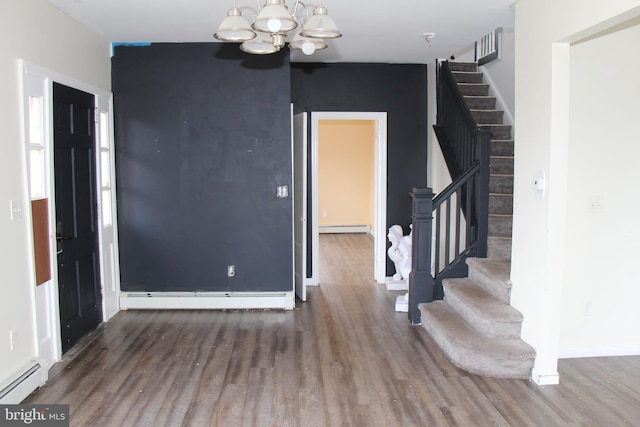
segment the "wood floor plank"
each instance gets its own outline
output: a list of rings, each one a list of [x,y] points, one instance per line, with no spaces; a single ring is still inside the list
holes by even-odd
[[[320,235],[320,287],[308,287],[308,302],[298,302],[293,311],[237,310],[215,311],[122,311],[93,333],[50,371],[50,380],[27,399],[25,403],[70,403],[71,426],[267,426],[369,426],[640,426],[640,356],[563,360],[558,364],[562,383],[557,386],[537,386],[529,381],[489,379],[469,374],[453,366],[422,328],[409,325],[406,313],[394,312],[395,298],[402,292],[389,292],[373,278],[373,239],[368,235]]]

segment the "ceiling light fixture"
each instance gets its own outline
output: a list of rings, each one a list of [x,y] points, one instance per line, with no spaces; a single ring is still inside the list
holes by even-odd
[[[291,48],[300,50],[307,55],[311,55],[317,50],[325,49],[327,45],[323,39],[337,38],[342,36],[333,19],[329,16],[326,8],[322,4],[322,0],[319,0],[319,4],[313,7],[313,15],[309,17],[307,7],[302,1],[295,0],[291,14],[284,0],[264,0],[264,5],[260,5],[260,0],[257,0],[259,11],[251,24],[243,17],[240,9],[234,0],[232,8],[228,11],[227,16],[221,23],[214,37],[220,41],[229,42],[242,42],[240,48],[247,53],[256,54],[269,54],[279,51],[285,44],[286,34],[301,25],[301,30],[294,37],[290,44]]]

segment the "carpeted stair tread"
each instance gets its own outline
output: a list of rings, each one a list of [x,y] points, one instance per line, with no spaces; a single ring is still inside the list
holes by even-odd
[[[495,110],[481,109],[483,110],[475,109],[469,109],[476,123],[493,124],[503,124],[503,120],[504,110]]]
[[[489,189],[490,193],[499,194],[513,194],[513,175],[509,174],[496,174],[490,173]]]
[[[490,174],[509,175],[513,175],[514,167],[514,158],[511,156],[491,156],[490,169],[491,167]]]
[[[478,67],[477,63],[473,62],[459,62],[449,61],[449,67],[452,72],[477,72]]]
[[[463,83],[458,83],[458,86],[462,95],[465,96],[488,96],[489,92],[489,84]]]
[[[483,83],[483,73],[475,71],[452,71],[452,75],[457,83]]]
[[[512,127],[511,125],[500,124],[482,123],[478,123],[477,126],[480,127],[487,126],[491,128],[492,135],[491,140],[507,140],[511,139]]]
[[[507,260],[511,259],[512,240],[511,236],[495,236],[489,235],[487,243],[487,256],[491,258]]]
[[[497,193],[489,193],[489,213],[502,214],[513,214],[513,197],[511,194]]]
[[[503,140],[491,138],[491,155],[500,156],[514,156],[514,141],[510,139]]]
[[[422,315],[422,324],[428,333],[455,365],[471,373],[483,376],[498,378],[529,378],[533,367],[535,352],[533,348],[520,339],[506,339],[489,338],[480,334],[461,317],[444,301],[435,301],[431,303],[418,305]]]
[[[510,304],[510,295],[512,284],[510,278],[510,273],[511,265],[509,259],[481,258],[467,258],[466,262],[469,268],[469,272],[468,277],[500,301],[506,304]]]
[[[489,214],[489,237],[500,237],[511,238],[512,234],[512,230],[513,216],[504,214]]]
[[[521,313],[510,305],[502,303],[468,278],[460,278],[456,279],[447,279],[442,282],[445,288],[446,301],[461,317],[482,335],[492,338],[515,339],[520,338],[521,329],[523,317]]]
[[[467,105],[470,109],[477,109],[494,110],[496,106],[496,97],[492,96],[476,96],[470,95],[468,96],[464,96],[465,101]]]

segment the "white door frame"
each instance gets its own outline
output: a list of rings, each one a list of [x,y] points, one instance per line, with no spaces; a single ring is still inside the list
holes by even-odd
[[[292,105],[292,151],[293,189],[292,193],[293,197],[292,209],[293,213],[294,286],[295,295],[302,301],[306,301],[307,269],[306,265],[307,251],[307,234],[308,230],[307,209],[308,188],[307,153],[307,141],[308,113],[304,112],[293,115],[293,103]]]
[[[311,112],[311,160],[311,183],[312,211],[310,215],[312,222],[312,240],[311,244],[312,256],[312,275],[307,284],[312,285],[318,285],[319,281],[319,211],[318,180],[318,166],[319,120],[370,120],[375,121],[375,220],[373,233],[374,239],[374,277],[377,282],[383,285],[386,281],[386,242],[387,180],[387,112]]]
[[[55,225],[55,175],[53,153],[53,81],[94,95],[96,111],[96,145],[95,149],[96,183],[98,222],[100,277],[101,281],[103,322],[109,320],[119,309],[120,275],[118,260],[117,220],[115,202],[111,206],[112,225],[107,228],[102,228],[102,206],[100,176],[100,112],[107,112],[109,119],[108,127],[109,131],[111,164],[110,174],[112,193],[112,201],[115,201],[115,170],[113,142],[113,102],[111,93],[49,69],[21,60],[22,94],[24,113],[25,138],[29,137],[29,96],[42,97],[44,107],[44,139],[45,173],[46,177],[45,188],[46,196],[49,200],[49,236],[51,279],[40,286],[35,287],[35,271],[32,272],[32,283],[35,288],[34,299],[38,360],[46,371],[62,357],[60,326]],[[34,266],[35,255],[32,248],[31,261]],[[28,172],[30,169],[28,152],[26,158]],[[30,203],[28,203],[28,216],[32,217]],[[28,151],[29,143],[28,138],[23,143]]]

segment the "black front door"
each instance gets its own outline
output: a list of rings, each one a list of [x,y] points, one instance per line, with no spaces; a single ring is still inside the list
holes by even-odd
[[[94,123],[94,95],[54,83],[54,144],[55,190],[58,276],[62,347],[63,353],[71,349],[78,340],[97,327],[102,320],[101,290],[99,272],[95,156],[96,143]]]

